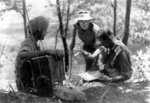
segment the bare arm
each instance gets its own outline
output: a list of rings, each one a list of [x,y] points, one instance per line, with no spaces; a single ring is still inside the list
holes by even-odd
[[[113,77],[111,81],[112,83],[116,83],[124,81],[128,79],[126,76],[122,75],[114,77]]]
[[[34,51],[26,52],[24,51],[20,53],[20,58],[22,59],[31,58],[39,56],[48,55],[48,51],[46,50],[42,51]]]
[[[20,53],[20,58],[22,59],[31,58],[39,56],[50,55],[54,56],[55,58],[59,60],[60,59],[64,56],[62,55],[64,55],[62,50],[45,50],[41,51],[32,51],[28,52],[24,51]]]

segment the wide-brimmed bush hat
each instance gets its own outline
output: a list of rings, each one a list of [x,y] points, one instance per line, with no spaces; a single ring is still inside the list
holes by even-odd
[[[94,19],[95,18],[91,17],[90,12],[85,10],[81,10],[83,11],[79,11],[78,16],[75,20],[74,18],[74,22],[82,21],[86,21]]]

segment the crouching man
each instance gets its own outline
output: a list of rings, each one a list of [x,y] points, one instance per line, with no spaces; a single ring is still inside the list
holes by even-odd
[[[105,78],[99,78],[100,81],[109,82],[111,82],[116,83],[125,81],[131,78],[132,74],[131,62],[130,58],[130,54],[128,48],[119,40],[114,36],[113,31],[109,28],[107,27],[105,28],[99,32],[97,37],[100,43],[98,49],[92,54],[88,56],[93,58],[97,56],[97,55],[101,55],[101,61],[104,66],[103,68],[100,68],[100,72],[107,76],[109,78],[103,77]]]

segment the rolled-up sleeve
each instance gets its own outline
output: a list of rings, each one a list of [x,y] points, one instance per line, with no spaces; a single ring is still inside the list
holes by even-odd
[[[123,51],[118,55],[119,57],[118,61],[119,59],[118,63],[119,61],[118,65],[120,70],[120,74],[126,76],[128,79],[131,78],[132,74],[132,70],[131,66],[130,55],[127,51]]]

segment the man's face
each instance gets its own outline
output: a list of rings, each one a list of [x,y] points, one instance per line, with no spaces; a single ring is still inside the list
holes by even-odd
[[[45,35],[46,37],[47,31],[45,29],[43,32],[42,30],[42,35],[41,40],[44,40]]]
[[[112,42],[111,40],[106,40],[100,39],[100,41],[101,45],[102,45],[107,48],[111,48]]]
[[[44,38],[48,33],[48,26],[47,26],[41,30],[41,34],[42,32],[40,40],[44,40]]]
[[[40,40],[44,40],[45,35],[46,37],[47,31],[46,30],[42,30],[36,33],[39,35],[37,35],[37,39]]]
[[[87,30],[90,22],[89,20],[84,21],[86,20],[82,20],[80,21],[79,22],[79,23],[82,29]]]

